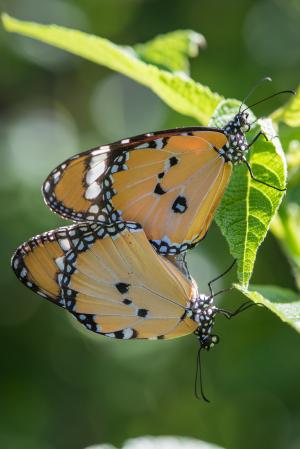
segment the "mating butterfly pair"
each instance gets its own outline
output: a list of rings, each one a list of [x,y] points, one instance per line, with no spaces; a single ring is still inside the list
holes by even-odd
[[[43,185],[44,198],[51,209],[66,218],[84,223],[58,229],[33,238],[19,247],[12,259],[12,266],[18,278],[27,286],[52,302],[66,309],[91,331],[117,338],[172,338],[195,332],[200,342],[200,348],[209,349],[217,342],[217,337],[211,334],[216,312],[229,317],[233,315],[213,305],[213,293],[210,284],[210,296],[199,294],[195,283],[184,269],[184,263],[173,264],[165,256],[176,262],[175,256],[196,245],[205,235],[231,176],[233,165],[245,162],[253,175],[246,158],[249,147],[245,134],[251,127],[246,109],[237,114],[223,129],[198,127],[175,129],[145,134],[91,150],[68,159],[50,174]],[[282,191],[281,186],[270,186]]]

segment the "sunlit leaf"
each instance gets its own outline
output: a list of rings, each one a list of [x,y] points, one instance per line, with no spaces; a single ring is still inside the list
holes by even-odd
[[[223,449],[219,446],[192,438],[172,436],[160,436],[158,437],[146,436],[144,437],[136,438],[128,440],[123,447],[123,449]]]
[[[145,62],[150,63],[166,70],[173,72],[182,72],[189,73],[189,58],[198,56],[199,48],[205,48],[206,42],[204,36],[191,30],[178,30],[163,35],[159,35],[152,40],[144,44],[138,44],[134,46],[134,49],[141,60]]]
[[[98,444],[90,446],[89,446],[84,449],[117,449],[116,447],[109,444],[103,444],[97,445]]]
[[[213,444],[192,438],[185,437],[169,436],[146,436],[144,437],[140,437],[127,440],[122,447],[122,449],[222,449],[221,447]],[[116,449],[112,446],[99,444],[101,445],[96,445],[90,446],[84,449]]]
[[[227,99],[219,102],[219,103],[211,117],[209,123],[210,126],[214,127],[223,128],[239,111],[241,103],[240,101],[233,99]],[[255,118],[249,109],[249,120],[253,122]]]
[[[17,20],[3,13],[2,18],[4,26],[7,31],[18,33],[36,39],[72,53],[121,73],[150,88],[171,107],[178,112],[196,119],[202,123],[206,124],[222,97],[212,92],[209,88],[197,83],[187,76],[166,71],[140,60],[133,48],[118,46],[108,40],[76,30],[64,28],[54,25],[45,25]]]
[[[292,127],[300,126],[300,88],[299,86],[296,92],[296,95],[291,98],[284,106],[275,111],[272,115],[272,119],[275,121],[283,122],[287,124]]]
[[[234,285],[237,289],[254,302],[262,304],[274,313],[283,321],[291,325],[295,329],[300,333],[300,294],[296,293],[291,290],[273,286],[251,285],[248,289],[244,288],[239,285]]]

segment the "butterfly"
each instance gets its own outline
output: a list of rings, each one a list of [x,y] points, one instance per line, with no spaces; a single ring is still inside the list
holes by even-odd
[[[212,289],[212,283],[224,276],[233,266],[235,262],[223,273],[208,283],[210,294],[199,293],[197,285],[190,275],[182,255],[176,260],[177,266],[166,257],[158,254],[148,240],[141,226],[133,222],[118,222],[113,224],[83,223],[59,228],[33,237],[18,248],[12,258],[11,265],[18,279],[28,288],[49,301],[66,310],[90,331],[109,337],[119,339],[171,339],[194,333],[199,343],[197,358],[195,382],[195,396],[209,402],[203,391],[200,357],[201,350],[209,350],[219,342],[219,337],[212,332],[216,317],[219,313],[229,319],[256,304],[251,301],[245,302],[232,312],[216,306],[213,299],[225,290],[214,293]]]
[[[45,201],[48,206],[63,217],[74,221],[101,222],[134,221],[141,224],[148,238],[159,253],[165,255],[176,255],[193,247],[205,236],[231,177],[233,165],[245,163],[253,179],[268,186],[281,191],[285,189],[255,178],[246,156],[250,146],[264,133],[260,131],[249,144],[244,136],[251,128],[248,108],[241,109],[224,128],[192,127],[172,129],[143,134],[106,145],[101,146],[71,157],[52,171],[44,183],[42,189]]]
[[[218,342],[218,337],[212,334],[215,317],[219,310],[213,303],[214,294],[207,295],[199,294],[196,283],[191,277],[187,277],[171,262],[165,257],[158,255],[148,240],[141,226],[133,222],[118,222],[113,224],[85,223],[64,227],[33,237],[17,249],[12,259],[12,267],[19,280],[27,287],[42,297],[67,310],[89,330],[110,337],[120,339],[169,339],[194,333],[199,340],[201,348],[208,350]]]

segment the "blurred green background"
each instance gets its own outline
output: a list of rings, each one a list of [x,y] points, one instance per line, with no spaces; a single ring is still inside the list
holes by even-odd
[[[193,391],[197,342],[193,336],[167,342],[114,341],[92,335],[69,317],[67,313],[40,299],[17,281],[9,265],[10,256],[19,244],[33,235],[66,223],[47,209],[41,197],[40,186],[50,170],[64,159],[84,149],[155,129],[197,124],[192,120],[174,113],[148,90],[121,76],[61,51],[16,35],[6,34],[1,27],[0,115],[1,274],[0,333],[1,357],[0,382],[0,447],[7,449],[77,449],[96,443],[109,442],[119,446],[125,439],[147,434],[157,435],[168,434],[191,436],[216,443],[228,449],[273,448],[298,449],[300,445],[300,374],[299,335],[266,310],[254,308],[230,322],[220,317],[215,325],[222,342],[203,358],[205,390],[211,401],[210,405],[194,400]],[[191,76],[227,97],[242,98],[260,77],[270,74],[275,82],[261,88],[261,96],[278,90],[298,86],[300,64],[300,0],[223,1],[159,0],[1,0],[1,10],[22,19],[64,25],[108,38],[119,44],[130,45],[146,41],[161,33],[188,28],[204,33],[209,47],[192,62]],[[217,227],[213,226],[207,238],[189,256],[192,272],[203,291],[207,291],[207,282],[225,269],[231,261],[227,246]],[[270,234],[259,251],[253,282],[295,288],[294,282],[286,259]],[[227,293],[220,301],[228,309],[236,307],[245,299],[235,293]],[[257,113],[269,113],[283,102],[280,98],[261,106]],[[219,282],[219,288],[229,286],[234,274]]]

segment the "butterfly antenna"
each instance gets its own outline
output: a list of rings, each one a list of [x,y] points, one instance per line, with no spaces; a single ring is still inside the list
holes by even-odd
[[[247,100],[254,92],[263,82],[267,81],[271,82],[273,80],[269,77],[265,77],[261,79],[252,87],[252,88],[246,96],[241,103],[239,110],[239,115],[241,112],[242,105],[247,101]]]
[[[273,94],[267,97],[266,97],[259,101],[255,103],[254,103],[243,110],[242,113],[243,113],[250,108],[270,99],[276,96],[287,93],[289,94],[296,95],[296,91],[293,89],[287,89],[289,90],[284,90]]]
[[[262,303],[256,303],[252,301],[247,301],[243,303],[234,311],[228,311],[224,309],[220,308],[217,309],[217,311],[225,316],[226,318],[231,319],[231,318],[236,316],[250,308],[254,306],[267,307]]]
[[[197,354],[196,363],[195,385],[194,393],[196,398],[199,400],[203,399],[204,401],[208,403],[210,402],[206,397],[204,394],[203,389],[203,383],[201,365],[201,360],[200,355],[201,351],[201,347],[200,347]]]

